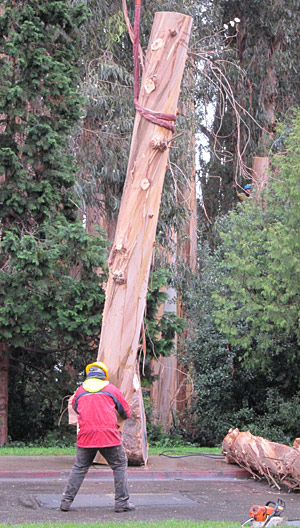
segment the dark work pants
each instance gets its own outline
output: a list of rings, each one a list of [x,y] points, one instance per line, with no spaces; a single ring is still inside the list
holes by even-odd
[[[68,482],[63,493],[63,500],[72,502],[74,499],[98,451],[101,453],[113,471],[115,496],[115,505],[120,506],[126,504],[129,498],[127,479],[127,469],[128,463],[125,451],[122,445],[119,446],[95,448],[85,448],[77,447],[77,453],[74,465],[71,472]]]

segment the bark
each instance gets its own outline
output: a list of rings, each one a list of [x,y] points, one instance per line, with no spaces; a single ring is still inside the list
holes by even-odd
[[[194,272],[196,268],[197,252],[197,210],[194,155],[192,166],[187,169],[190,176],[189,182],[181,190],[181,201],[186,204],[188,211],[188,215],[187,220],[183,228],[183,233],[178,237],[180,241],[177,248],[177,256]],[[193,390],[190,381],[190,377],[184,366],[177,360],[177,383],[176,408],[179,413],[185,413],[190,408],[192,391]],[[177,357],[183,356],[185,346],[188,336],[188,328],[186,328],[182,334],[178,336],[177,345]],[[177,300],[177,316],[186,319],[185,305],[180,297]],[[193,134],[190,139],[190,147],[195,154],[195,138]]]
[[[175,397],[176,385],[176,371],[177,360],[175,354],[170,355],[172,356],[166,357],[160,355],[158,359],[153,359],[151,362],[151,370],[153,375],[157,375],[158,379],[152,383],[150,391],[150,398],[152,409],[152,417],[151,421],[156,424],[160,424],[165,432],[168,431],[172,423],[172,415],[174,411],[176,411]]]
[[[147,459],[146,446],[146,429],[144,425],[145,419],[137,365],[137,353],[145,305],[150,265],[154,246],[157,221],[165,172],[168,161],[168,153],[172,132],[147,120],[137,113],[135,120],[127,173],[113,247],[109,259],[109,271],[98,360],[105,362],[109,369],[111,381],[119,387],[128,401],[134,403],[135,412],[132,419],[136,424],[136,433],[132,439],[132,421],[125,423],[123,434],[124,445],[129,454],[135,452],[135,462],[145,463]],[[139,100],[139,104],[154,111],[166,114],[176,114],[177,104],[186,57],[188,41],[192,22],[191,17],[173,12],[156,13],[146,56]]]
[[[167,431],[172,423],[172,418],[173,414],[176,410],[175,396],[176,392],[177,357],[176,359],[176,353],[168,357],[160,355],[159,358],[152,359],[151,366],[152,375],[157,375],[158,379],[152,383],[150,391],[150,398],[152,409],[151,423],[161,424],[164,431]],[[161,305],[158,311],[157,319],[160,319],[163,315],[165,310],[169,312],[176,313],[176,302],[173,301],[176,297],[176,291],[173,289],[164,287],[163,289],[168,295],[167,301]],[[169,253],[169,259],[171,263],[171,256]],[[175,336],[175,347],[177,345]]]
[[[177,357],[177,371],[176,382],[177,388],[175,396],[176,405],[176,409],[183,417],[191,406],[192,387],[190,381],[191,379],[188,371],[180,362]],[[188,331],[186,328],[180,336],[178,336],[177,345],[177,352],[179,359],[184,353],[185,343],[188,337]],[[181,298],[177,298],[177,316],[182,318],[186,317],[184,305]]]
[[[253,157],[253,174],[252,179],[256,189],[256,200],[260,200],[262,192],[268,181],[268,170],[270,165],[268,157]]]
[[[7,351],[7,345],[3,344],[0,344],[0,446],[2,446],[8,442],[8,379],[9,361],[9,357]]]
[[[298,439],[295,440],[293,447],[269,441],[261,437],[253,436],[249,431],[245,432],[241,432],[237,429],[230,429],[222,444],[222,452],[225,456],[226,463],[235,463],[248,470],[254,478],[261,479],[265,477],[271,487],[275,485],[279,490],[283,486],[294,491],[300,489],[300,449]]]

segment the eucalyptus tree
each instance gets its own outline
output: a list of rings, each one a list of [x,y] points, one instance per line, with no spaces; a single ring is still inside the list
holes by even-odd
[[[88,22],[78,33],[82,51],[81,90],[85,97],[85,105],[84,118],[74,139],[74,151],[77,157],[79,172],[77,178],[77,192],[82,201],[83,209],[93,207],[92,223],[97,216],[103,223],[110,237],[113,238],[126,171],[135,111],[133,96],[133,55],[130,31],[126,24],[121,2],[102,2],[99,9],[99,2],[91,0],[87,4],[91,16]],[[186,160],[191,158],[190,130],[193,126],[194,116],[190,111],[187,116],[185,109],[193,99],[193,86],[190,73],[185,80],[176,133],[184,132],[171,148],[170,167],[166,180],[161,209],[161,219],[158,230],[158,234],[163,244],[170,240],[170,230],[174,224],[179,226],[185,214],[184,208],[174,201],[178,186],[188,175],[181,167],[187,165]],[[147,46],[155,11],[158,7],[152,3],[142,2],[140,35],[142,51]],[[196,3],[189,1],[184,6],[179,2],[164,1],[159,4],[159,10],[179,11],[193,15],[196,11]],[[134,17],[134,2],[127,2],[128,16],[128,23],[133,25]]]
[[[204,161],[201,181],[203,196],[203,203],[207,205],[208,215],[212,222],[220,214],[232,209],[237,203],[233,184],[243,187],[247,183],[251,183],[253,156],[268,156],[274,140],[274,133],[278,124],[293,105],[298,105],[300,100],[299,79],[300,64],[299,55],[298,23],[300,11],[299,1],[294,0],[276,1],[271,3],[254,0],[243,2],[239,0],[219,0],[217,4],[222,13],[221,29],[224,41],[207,64],[207,93],[211,93],[208,86],[213,79],[215,72],[220,70],[222,58],[225,59],[218,98],[215,89],[215,111],[211,129],[206,131],[212,154],[206,167]],[[205,223],[206,215],[203,210],[202,217]],[[234,105],[231,101],[234,93]]]

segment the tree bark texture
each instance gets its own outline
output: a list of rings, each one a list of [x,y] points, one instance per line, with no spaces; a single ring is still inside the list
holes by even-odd
[[[98,359],[108,365],[111,381],[119,387],[133,408],[133,417],[124,424],[123,439],[129,459],[133,458],[137,464],[137,456],[143,464],[147,457],[145,418],[138,373],[137,354],[145,306],[150,264],[155,242],[155,237],[163,184],[168,158],[169,146],[173,131],[152,123],[137,113],[135,120],[126,178],[114,242],[109,259],[109,271]],[[178,100],[192,22],[191,17],[174,12],[158,12],[155,16],[145,61],[145,66],[141,83],[139,103],[142,107],[164,114],[176,114]]]
[[[177,358],[176,353],[166,357],[161,355],[151,361],[151,371],[152,375],[157,375],[158,379],[151,384],[150,393],[150,400],[153,411],[151,417],[151,421],[156,424],[161,424],[164,431],[168,430],[172,423],[172,418],[176,410],[175,393],[176,395]],[[157,319],[161,318],[165,311],[173,313],[176,313],[176,291],[172,288],[165,287],[161,289],[168,294],[168,299],[159,308],[157,315]],[[177,340],[175,335],[174,344],[175,351],[177,344]],[[169,255],[169,260],[171,264],[171,255]]]
[[[260,200],[262,192],[268,181],[268,171],[270,164],[268,157],[254,157],[253,160],[253,178],[252,178],[256,188],[256,200]]]
[[[3,344],[0,344],[0,446],[2,446],[8,442],[8,381],[9,357],[7,351],[7,345]]]
[[[300,489],[300,454],[299,439],[296,439],[293,447],[269,441],[261,437],[253,436],[249,431],[245,432],[241,432],[237,429],[230,429],[223,441],[222,448],[222,452],[227,463],[235,463],[248,470],[254,478],[259,479],[266,478],[270,486],[275,486],[279,489],[284,486],[293,491]]]
[[[185,184],[181,186],[178,198],[180,203],[186,207],[187,211],[187,218],[178,235],[177,254],[177,258],[193,271],[195,271],[197,258],[197,210],[196,189],[195,174],[196,170],[195,163],[195,132],[192,126],[188,134],[189,137],[187,143],[188,150],[192,153],[189,164],[186,169],[186,174],[187,178]],[[186,413],[190,406],[191,402],[192,387],[190,381],[190,377],[186,369],[178,360],[183,354],[188,335],[187,327],[177,339],[177,348],[176,353],[177,357],[176,372],[176,383],[177,387],[175,399],[176,410],[180,413]],[[181,297],[177,296],[177,317],[186,318],[185,307]],[[194,115],[195,111],[193,102],[190,106],[190,110]]]
[[[152,419],[155,424],[160,424],[165,432],[167,432],[172,424],[172,418],[173,412],[176,412],[176,404],[175,400],[176,388],[177,360],[175,354],[173,354],[167,357],[160,355],[158,359],[153,359],[151,362],[151,371],[153,375],[157,375],[159,378],[152,383],[150,391],[150,399],[153,412]]]

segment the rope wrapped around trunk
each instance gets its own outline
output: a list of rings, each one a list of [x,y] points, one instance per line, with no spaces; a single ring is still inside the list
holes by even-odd
[[[173,123],[176,119],[176,115],[172,114],[163,113],[152,110],[142,106],[138,102],[139,94],[139,90],[140,68],[138,54],[139,56],[139,38],[140,16],[141,0],[136,0],[135,5],[134,33],[133,51],[134,65],[134,102],[136,109],[144,118],[153,123],[157,125],[161,126],[174,132],[175,131],[175,127]]]

